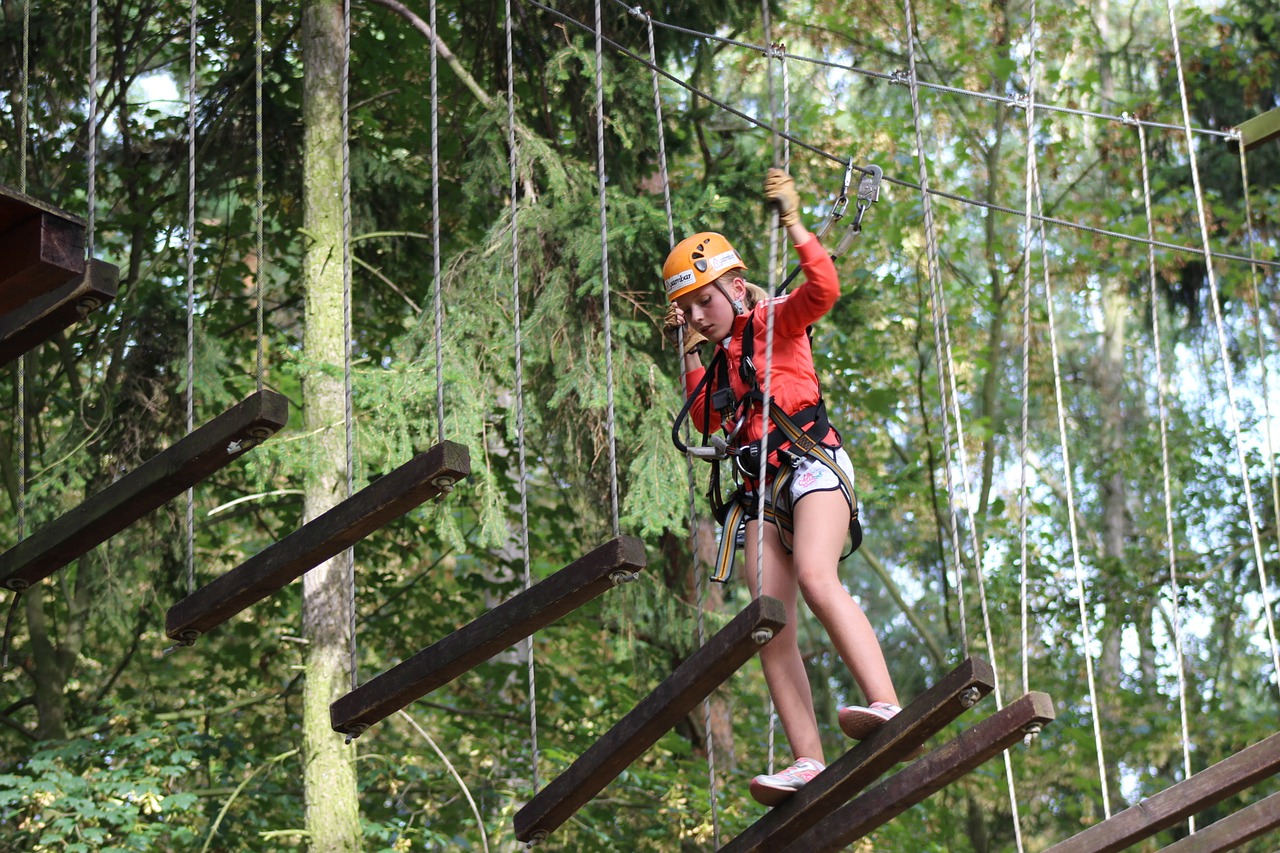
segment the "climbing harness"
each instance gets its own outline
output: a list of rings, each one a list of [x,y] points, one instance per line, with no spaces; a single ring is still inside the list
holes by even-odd
[[[759,472],[761,453],[779,460],[766,466],[772,482],[764,513],[766,520],[776,523],[783,546],[791,552],[793,527],[790,487],[793,473],[806,458],[822,464],[835,474],[851,510],[850,528],[851,546],[842,559],[855,551],[862,541],[857,498],[852,480],[832,456],[841,444],[839,433],[832,428],[823,401],[789,415],[770,400],[770,420],[774,426],[758,441],[739,446],[733,443],[750,416],[752,405],[764,407],[765,397],[758,383],[754,361],[754,318],[749,318],[743,332],[743,351],[738,373],[749,389],[739,400],[735,398],[729,383],[727,354],[721,347],[674,422],[671,439],[677,448],[691,457],[713,463],[707,494],[715,519],[723,526],[716,564],[710,579],[724,583],[732,573],[734,553],[745,522],[754,518],[755,487],[740,483],[739,474],[748,481]],[[680,430],[700,394],[704,400],[704,423],[696,425],[704,437],[702,447],[690,448],[681,441]],[[722,491],[720,461],[733,457],[732,477],[736,487],[726,499]],[[711,410],[718,412],[722,423],[733,424],[726,438],[710,434]],[[825,442],[834,434],[836,442],[833,447]]]

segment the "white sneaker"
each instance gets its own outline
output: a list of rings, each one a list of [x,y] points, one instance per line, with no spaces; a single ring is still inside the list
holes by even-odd
[[[799,790],[826,768],[821,762],[808,758],[800,758],[788,768],[777,774],[756,776],[750,783],[750,790],[753,797],[760,803],[767,806],[776,806]]]

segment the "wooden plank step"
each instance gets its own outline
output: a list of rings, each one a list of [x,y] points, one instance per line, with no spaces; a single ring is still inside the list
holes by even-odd
[[[467,447],[447,440],[421,453],[223,575],[172,606],[166,616],[166,635],[185,645],[255,603],[276,592],[311,569],[432,498],[446,494],[454,484],[471,472]]]
[[[1219,853],[1235,849],[1246,842],[1263,836],[1280,827],[1280,791],[1252,804],[1163,848],[1159,853]]]
[[[621,582],[629,580],[647,564],[643,543],[638,538],[617,537],[385,672],[331,703],[331,720],[334,730],[356,737],[378,721],[444,685]]]
[[[37,296],[60,286],[85,272],[86,225],[81,219],[9,188],[0,185],[0,315],[23,305]]]
[[[741,666],[787,624],[782,602],[764,595],[756,599],[692,655],[562,773],[539,792],[513,818],[517,840],[538,844],[595,796]]]
[[[1055,718],[1051,699],[1046,693],[1030,692],[841,807],[785,849],[786,853],[812,853],[841,850],[957,779],[969,773],[1023,738],[1029,727],[1042,726]]]
[[[1236,127],[1240,135],[1240,142],[1244,147],[1246,151],[1252,150],[1280,136],[1280,106],[1243,122]]]
[[[1044,853],[1114,853],[1166,829],[1254,784],[1280,772],[1280,733],[1277,733],[1172,786],[1049,848]]]
[[[864,788],[990,692],[994,686],[994,673],[989,663],[979,658],[968,658],[931,688],[919,696],[899,714],[866,739],[853,747],[795,794],[774,808],[720,849],[721,853],[771,853],[793,841]]]
[[[259,391],[170,446],[0,556],[0,586],[20,591],[53,573],[212,474],[271,436],[288,421],[288,400],[274,391]]]
[[[52,338],[64,329],[83,320],[88,314],[115,298],[117,291],[119,274],[117,266],[91,259],[86,273],[6,314],[0,314],[0,366],[6,365],[40,344]]]

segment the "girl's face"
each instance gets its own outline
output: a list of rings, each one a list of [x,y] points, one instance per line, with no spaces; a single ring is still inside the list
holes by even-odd
[[[694,291],[677,298],[676,302],[685,316],[687,323],[713,342],[719,342],[731,334],[735,315],[732,305],[720,288],[713,283],[709,283]],[[741,278],[735,278],[729,288],[730,292],[738,299],[742,299],[745,293],[745,286]]]

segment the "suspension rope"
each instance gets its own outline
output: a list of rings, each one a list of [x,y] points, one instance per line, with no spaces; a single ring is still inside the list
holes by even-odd
[[[1042,267],[1053,371],[1055,399],[1069,522],[1069,529],[1077,599],[1081,621],[1083,654],[1092,713],[1093,730],[1105,817],[1110,818],[1111,813],[1100,718],[1100,708],[1092,659],[1092,635],[1085,594],[1082,563],[1080,553],[1071,461],[1068,441],[1059,352],[1057,342],[1053,293],[1047,262]],[[1037,205],[1043,206],[1043,197],[1039,184],[1038,169],[1033,168],[1033,177],[1036,182]],[[1040,237],[1042,245],[1048,245],[1042,226]]]
[[[984,577],[984,549],[979,537],[966,448],[966,438],[957,383],[950,329],[950,316],[940,275],[941,266],[935,222],[927,194],[922,193],[925,209],[926,240],[935,324],[935,348],[943,356],[938,365],[946,454],[947,487],[953,546],[958,580],[963,578],[964,571],[959,545],[959,533],[951,475],[953,445],[959,466],[964,506],[973,556],[973,567],[978,589],[984,636],[993,672],[994,695],[997,711],[1003,708],[998,662]],[[921,186],[927,186],[928,171],[924,156],[924,144],[918,95],[918,72],[916,67],[914,10],[911,0],[905,0],[904,6],[914,127],[918,150],[917,165]],[[1021,853],[1022,841],[1019,812],[1010,753],[1004,749],[1003,757],[1017,848]],[[955,421],[956,439],[954,445],[949,441],[948,410],[948,385],[951,414]],[[958,585],[958,600],[962,626],[965,622],[966,603],[962,585]],[[962,636],[968,656],[968,631],[962,628]],[[1033,7],[1031,26],[1035,24]],[[1035,732],[1029,729],[1028,738]]]
[[[595,92],[598,184],[601,251],[602,303],[606,368],[606,422],[609,454],[611,515],[613,536],[620,536],[618,480],[614,392],[614,377],[610,291],[605,159],[602,12],[600,0],[595,0]]]
[[[17,478],[16,541],[21,542],[25,536],[26,508],[26,459],[27,455],[26,414],[26,358],[24,353],[15,361],[17,402],[16,409],[16,442],[18,450]],[[30,3],[23,3],[21,79],[19,129],[19,192],[27,194],[27,141],[29,120],[30,22]],[[7,669],[12,627],[23,591],[16,581],[10,581],[14,592],[5,622],[3,637],[0,641],[0,668]]]
[[[1245,225],[1246,243],[1251,261],[1250,270],[1250,295],[1254,329],[1258,347],[1258,355],[1264,412],[1264,433],[1266,441],[1266,455],[1271,491],[1273,517],[1280,518],[1280,482],[1278,478],[1272,430],[1274,424],[1272,405],[1269,389],[1269,372],[1266,355],[1265,336],[1262,320],[1262,311],[1258,283],[1258,270],[1247,164],[1246,146],[1238,144],[1238,154],[1245,211]]]
[[[1026,215],[1023,220],[1022,247],[1023,289],[1022,310],[1020,431],[1019,436],[1020,483],[1019,488],[1019,533],[1020,565],[1019,592],[1022,690],[1025,695],[1030,690],[1029,663],[1030,654],[1028,608],[1028,584],[1026,502],[1027,478],[1027,437],[1029,430],[1031,261],[1033,197],[1036,120],[1034,105],[1037,79],[1037,6],[1035,0],[1030,0],[1027,30],[1029,45],[1027,53],[1027,101],[1029,105],[1025,115],[1026,126],[1024,207]],[[1024,846],[1015,781],[1009,750],[1004,750],[1004,760],[1017,850],[1022,853]],[[1047,253],[1041,246],[1042,263],[1048,264]]]
[[[345,467],[346,471],[346,497],[350,498],[354,491],[354,431],[352,361],[353,346],[352,297],[352,224],[350,146],[350,104],[349,99],[351,59],[351,0],[342,0],[343,22],[342,70],[340,78],[341,146],[342,167],[341,182],[341,216],[343,319]],[[350,597],[348,619],[351,689],[358,688],[357,603],[354,545],[345,550]]]
[[[255,231],[257,267],[255,276],[254,297],[256,304],[256,390],[262,392],[265,384],[265,320],[264,297],[265,253],[264,221],[265,215],[264,146],[263,95],[264,84],[263,63],[264,41],[262,0],[255,0],[255,30],[254,35],[255,57],[255,81],[254,92],[255,114]]]
[[[1171,608],[1177,675],[1184,780],[1191,777],[1190,739],[1181,619],[1181,594],[1178,575],[1172,507],[1173,501],[1168,446],[1167,378],[1164,371],[1158,291],[1154,250],[1148,247],[1147,255],[1148,277],[1148,291],[1151,308],[1162,469],[1162,483],[1171,598]],[[1145,130],[1139,125],[1137,129],[1141,160],[1141,170],[1145,215],[1149,232],[1154,229]],[[1189,832],[1195,833],[1195,818],[1192,814],[1188,819]]]
[[[96,231],[96,179],[98,147],[97,131],[99,100],[97,89],[98,62],[99,12],[99,0],[90,0],[89,33],[89,46],[87,144],[88,149],[87,162],[86,217],[87,221],[86,248],[86,258],[94,258]]]
[[[186,258],[186,369],[185,384],[186,434],[190,435],[194,431],[195,291],[194,276],[195,254],[195,233],[196,131],[195,86],[197,66],[197,23],[198,1],[190,0],[189,7],[188,38],[187,123],[187,181],[186,192],[187,214],[185,242]],[[187,589],[188,596],[195,591],[194,488],[187,488],[185,498],[185,517],[186,549],[185,558]]]
[[[764,131],[774,133],[782,132],[767,123],[735,108],[650,62],[617,42],[603,38],[614,50],[660,74],[696,96]],[[919,184],[886,175],[881,178],[885,182],[983,210],[1020,217],[1025,214],[1017,209],[990,202],[971,199],[957,194],[929,187],[922,188]],[[1144,244],[1148,239],[1079,223],[1046,216],[1041,212],[1032,217],[1038,221],[1112,239]],[[848,159],[828,152],[793,135],[787,135],[791,143],[818,156],[845,167]],[[521,0],[525,3],[584,30],[591,29],[572,17],[537,0]],[[1156,240],[1155,246],[1171,251],[1201,255],[1203,250]],[[1222,260],[1250,263],[1249,257],[1241,255],[1217,252],[1212,256]],[[1280,268],[1280,261],[1256,260],[1258,265]],[[895,75],[893,82],[902,83],[908,75]],[[865,173],[866,169],[854,167],[857,171]]]
[[[26,427],[26,357],[23,353],[16,362],[17,400],[17,437],[18,455],[16,539],[20,543],[25,538],[26,515],[27,457],[28,453]],[[19,147],[19,192],[27,194],[28,149],[30,80],[30,2],[23,3],[21,97]],[[15,608],[19,596],[15,595],[14,604]],[[7,667],[7,643],[5,666]]]
[[[1228,404],[1227,409],[1244,493],[1257,573],[1264,604],[1274,676],[1280,690],[1280,645],[1277,641],[1272,605],[1272,598],[1266,574],[1258,523],[1245,453],[1233,376],[1210,245],[1206,207],[1193,138],[1190,131],[1190,111],[1181,55],[1180,43],[1173,0],[1168,0],[1167,7],[1174,53],[1182,112],[1194,192],[1215,328],[1219,347],[1219,358],[1224,378]]]
[[[988,102],[998,103],[1020,109],[1030,108],[1120,123],[1129,123],[1124,114],[1116,115],[1044,103],[1036,103],[1020,96],[1003,96],[995,93],[972,90],[919,80],[919,88],[950,94],[961,95]],[[906,83],[906,75],[903,71],[885,72],[865,69],[851,64],[798,54],[782,52],[779,57],[837,70],[846,71],[873,79],[901,85]],[[656,20],[655,26],[704,40],[716,42],[767,55],[774,53],[766,38],[766,45],[760,45]],[[1196,127],[1193,132],[1207,136],[1235,140],[1238,136],[1236,131]],[[1180,131],[1184,129],[1181,125],[1142,120],[1142,124],[1147,127]],[[624,0],[613,0],[616,4],[625,6]]]
[[[524,573],[524,589],[532,587],[529,534],[523,366],[522,322],[518,228],[518,146],[516,126],[514,84],[515,72],[511,0],[506,0],[507,94],[511,213],[512,296],[514,320],[514,347],[516,422],[519,471],[519,490],[521,516],[520,541]],[[533,794],[540,789],[537,727],[534,637],[532,633],[526,641],[530,736],[532,748],[531,771]]]
[[[696,603],[696,640],[699,648],[706,644],[705,613],[707,581],[699,555],[699,518],[696,507],[696,486],[693,459],[686,454],[685,459],[690,545],[693,566]],[[673,249],[676,241],[665,140],[664,124],[659,77],[656,72],[651,72],[654,102],[660,183],[663,191],[663,206],[667,228],[668,250]],[[721,838],[711,697],[707,695],[702,702],[708,773],[708,783],[714,846],[719,847]],[[657,57],[651,15],[648,11],[636,7],[630,10],[632,15],[645,21],[651,63],[656,67]],[[681,392],[687,387],[684,353],[684,328],[680,327],[677,334],[676,356],[679,366]],[[689,444],[690,426],[687,420],[684,426],[685,443]]]
[[[444,373],[443,366],[443,322],[444,318],[441,274],[441,240],[439,184],[440,180],[439,159],[439,112],[438,67],[439,44],[437,34],[437,0],[430,0],[429,13],[429,27],[431,34],[430,71],[431,135],[431,186],[432,218],[434,329],[437,434],[439,441],[445,440]],[[512,196],[514,206],[515,191],[513,187]]]
[[[764,548],[766,479],[768,463],[767,437],[770,420],[772,365],[772,354],[774,338],[774,302],[779,278],[777,260],[779,243],[780,217],[777,209],[772,209],[769,218],[770,241],[769,245],[768,286],[769,301],[767,307],[764,384],[763,382],[761,454],[758,467],[756,525],[756,598],[762,596],[765,573]],[[767,714],[768,721],[767,742],[767,774],[773,774],[775,766],[776,733],[775,704],[771,691]],[[771,122],[776,127],[777,119],[773,87],[772,66],[767,63],[767,56],[765,68]],[[762,24],[766,41],[771,40],[769,0],[762,0]],[[773,140],[775,163],[779,147],[779,139],[775,133]]]
[[[965,656],[970,654],[965,601],[964,573],[957,516],[950,502],[950,496],[954,495],[951,458],[952,439],[947,400],[946,366],[949,362],[944,353],[942,340],[943,318],[939,260],[931,198],[927,190],[929,178],[926,163],[916,80],[913,11],[910,0],[904,0],[909,68],[909,90],[911,94],[913,124],[917,153],[917,169],[920,182],[926,241],[926,264],[931,296],[929,300],[934,331],[934,344],[945,453],[943,465],[948,506],[953,563],[955,567],[961,640]]]

